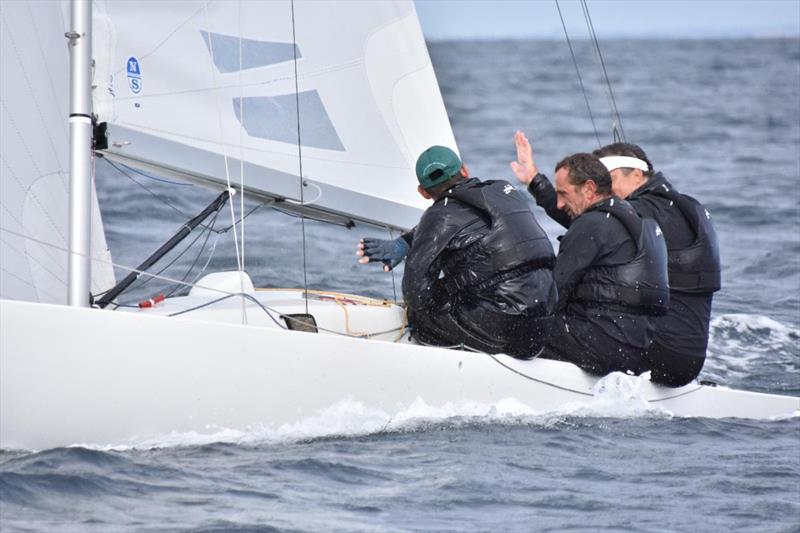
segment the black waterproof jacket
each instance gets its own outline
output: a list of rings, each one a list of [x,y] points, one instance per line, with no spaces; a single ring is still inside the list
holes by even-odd
[[[712,223],[710,214],[705,207],[692,197],[679,193],[659,171],[629,196],[628,200],[640,216],[652,218],[658,222],[664,232],[669,254],[669,274],[670,286],[673,292],[696,293],[711,293],[720,289],[720,259],[717,235]]]
[[[651,370],[653,381],[674,386],[684,385],[696,377],[702,368],[706,357],[713,292],[720,289],[720,263],[718,241],[708,211],[697,200],[681,193],[659,172],[631,194],[628,200],[641,216],[655,219],[663,231],[668,249],[670,286],[671,292],[669,313],[657,320],[653,344],[645,357],[643,370]]]
[[[598,203],[573,220],[557,207],[555,188],[544,175],[538,174],[530,186],[529,191],[552,218],[567,228],[569,232],[561,238],[554,274],[560,295],[559,311],[565,326],[561,336],[551,339],[545,352],[546,356],[572,362],[591,372],[603,374],[613,371],[639,371],[645,353],[653,338],[655,314],[663,313],[666,305],[666,248],[663,242],[656,253],[664,255],[658,260],[639,265],[638,273],[627,271],[629,265],[642,257],[642,244],[633,237],[636,232],[628,227],[636,216],[630,204],[612,196],[615,206],[610,206],[611,199]],[[622,294],[636,289],[637,278],[658,284],[655,294],[662,302],[651,309],[631,304]],[[610,293],[619,297],[613,302],[607,297],[592,298],[593,288],[598,285],[598,273],[608,280],[615,279],[611,286],[622,290]],[[626,225],[620,217],[609,214],[609,207],[621,209],[628,214]],[[639,232],[643,228],[639,220]]]
[[[519,357],[531,357],[539,352],[551,327],[558,298],[552,272],[555,256],[551,245],[522,195],[510,183],[503,181],[481,181],[473,178],[457,184],[426,210],[414,231],[410,249],[406,261],[402,287],[413,335],[423,343],[442,345],[464,345],[491,353],[506,353]]]
[[[659,171],[626,199],[640,216],[654,219],[663,232],[667,247],[670,288],[669,308],[666,315],[654,319],[655,331],[652,344],[642,359],[640,371],[651,370],[653,381],[673,386],[684,385],[696,377],[702,368],[706,355],[713,292],[719,288],[720,261],[716,235],[707,210],[693,198],[679,193]],[[555,191],[547,178],[539,174],[529,188],[539,205],[545,209],[550,217],[569,228],[570,218],[557,208]]]
[[[601,260],[587,268],[582,279],[570,295],[573,299],[583,301],[588,307],[618,308],[626,312],[656,316],[663,316],[668,311],[669,291],[667,269],[667,249],[660,227],[652,219],[640,217],[629,203],[613,197],[591,207],[589,211],[598,211],[614,217],[620,221],[636,244],[636,252],[633,258],[624,262],[615,263]]]
[[[633,288],[623,280],[634,281],[622,270],[640,256],[641,248],[627,227],[617,217],[611,216],[601,208],[611,200],[607,200],[581,214],[573,220],[567,233],[561,240],[554,273],[561,298],[561,307],[568,334],[584,347],[584,352],[593,356],[574,361],[587,370],[601,374],[613,371],[638,371],[641,360],[652,339],[654,328],[651,312],[628,303],[621,296],[615,303],[604,299],[595,302],[586,297],[586,288],[590,290],[596,283],[595,271],[611,272],[605,276],[616,279],[612,287]],[[644,268],[638,269],[643,277],[667,276],[663,263],[661,269],[655,268],[656,276]],[[616,202],[632,210],[628,204],[616,198]],[[553,339],[554,346],[558,349],[559,339]]]

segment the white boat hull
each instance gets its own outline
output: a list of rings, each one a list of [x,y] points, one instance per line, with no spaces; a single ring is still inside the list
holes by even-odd
[[[357,401],[393,416],[422,398],[426,405],[440,406],[463,400],[491,405],[511,397],[538,412],[554,411],[574,402],[591,402],[597,379],[569,364],[541,359],[523,362],[513,358],[398,343],[215,322],[2,300],[0,304],[0,448],[40,449],[75,444],[124,444],[175,432],[205,432],[214,427],[241,430],[295,423],[341,401]],[[677,389],[663,388],[641,380],[640,396],[652,405],[679,416],[767,418],[800,414],[800,398],[747,392],[693,384]]]

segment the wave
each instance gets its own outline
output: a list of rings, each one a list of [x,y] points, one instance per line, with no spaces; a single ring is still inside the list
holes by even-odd
[[[205,431],[175,432],[121,444],[80,443],[74,446],[99,451],[123,451],[164,448],[205,446],[220,443],[248,446],[275,445],[300,442],[326,438],[346,438],[380,434],[402,433],[480,425],[520,425],[550,428],[572,423],[577,419],[614,418],[671,418],[670,413],[647,402],[640,391],[641,385],[649,376],[630,376],[619,373],[613,373],[600,380],[593,389],[594,396],[584,401],[569,403],[555,410],[542,412],[514,398],[506,398],[490,404],[468,401],[460,401],[434,406],[419,398],[394,415],[354,400],[343,400],[295,423],[273,426],[263,425],[242,429],[208,426]]]
[[[713,319],[710,326],[710,336],[707,359],[702,376],[724,383],[753,390],[763,388],[765,383],[770,385],[769,392],[787,392],[797,394],[800,390],[800,330],[762,315],[744,314],[724,314]]]

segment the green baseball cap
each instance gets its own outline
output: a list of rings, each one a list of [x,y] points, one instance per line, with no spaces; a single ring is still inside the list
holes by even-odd
[[[462,162],[456,153],[449,148],[437,145],[429,148],[422,153],[419,157],[416,164],[416,175],[421,186],[425,189],[430,189],[449,180],[459,172],[462,166]]]

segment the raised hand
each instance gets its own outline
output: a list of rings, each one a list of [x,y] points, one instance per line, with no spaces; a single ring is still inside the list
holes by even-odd
[[[518,130],[515,134],[514,138],[517,151],[517,161],[510,163],[512,169],[519,182],[527,186],[538,173],[533,157],[533,152],[530,144],[523,132]]]

